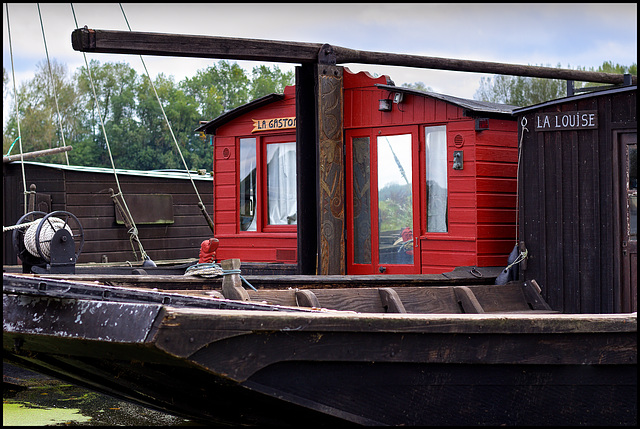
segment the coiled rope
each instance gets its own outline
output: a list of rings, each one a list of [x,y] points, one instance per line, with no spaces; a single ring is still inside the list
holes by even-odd
[[[41,220],[39,219],[34,221],[26,223],[15,225],[10,226],[6,227],[3,226],[3,232],[5,232],[28,227],[39,222]]]
[[[38,227],[43,219],[39,219],[31,223],[24,235],[24,243],[25,247],[29,253],[36,257],[40,257],[35,240],[38,240],[42,254],[45,260],[50,260],[50,243],[55,233],[59,230],[63,228],[67,230],[72,235],[74,235],[69,225],[62,219],[54,217],[48,217],[46,223],[41,226],[39,238],[36,238],[36,234]]]
[[[214,263],[200,263],[191,266],[187,268],[184,275],[187,276],[199,276],[207,278],[215,278],[215,277],[233,274],[238,274],[243,282],[256,292],[258,290],[250,284],[242,275],[240,275],[241,270],[237,269],[225,270],[221,268],[218,264]]]

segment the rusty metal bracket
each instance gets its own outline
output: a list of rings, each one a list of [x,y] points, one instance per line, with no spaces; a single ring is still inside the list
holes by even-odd
[[[318,64],[327,65],[336,65],[336,55],[333,47],[329,44],[324,44],[320,49],[318,55]]]

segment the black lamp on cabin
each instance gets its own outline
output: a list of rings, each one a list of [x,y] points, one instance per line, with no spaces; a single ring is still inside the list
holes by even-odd
[[[379,102],[379,109],[377,110],[384,112],[390,112],[392,109],[392,100],[389,98],[385,99],[380,99]]]
[[[394,93],[390,93],[386,99],[379,99],[379,111],[388,112],[392,110],[392,103],[398,104],[402,103],[404,97],[402,92],[398,92]]]

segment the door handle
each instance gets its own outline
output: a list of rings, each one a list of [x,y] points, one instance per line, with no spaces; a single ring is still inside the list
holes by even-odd
[[[386,271],[386,267],[381,266],[380,268],[379,266],[379,271],[380,273],[384,273]]]

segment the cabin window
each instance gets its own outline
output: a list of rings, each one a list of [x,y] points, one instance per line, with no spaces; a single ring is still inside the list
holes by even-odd
[[[239,215],[240,231],[248,231],[263,232],[267,230],[274,231],[282,230],[283,226],[291,225],[295,227],[297,223],[297,187],[296,164],[296,143],[289,141],[292,137],[282,136],[239,138]]]
[[[240,193],[239,197],[240,205],[240,231],[257,231],[257,225],[256,211],[257,201],[257,169],[256,138],[242,138],[240,141]]]
[[[297,223],[297,192],[296,169],[296,146],[295,142],[289,142],[287,143],[274,143],[266,145],[267,165],[267,183],[268,225],[291,225]]]
[[[426,172],[427,232],[448,232],[448,227],[447,213],[448,209],[447,170],[447,149],[446,126],[434,126],[430,127],[425,127],[425,160]]]

